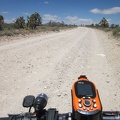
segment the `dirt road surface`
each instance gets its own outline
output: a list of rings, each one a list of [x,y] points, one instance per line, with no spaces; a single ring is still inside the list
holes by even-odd
[[[7,116],[7,114],[16,113],[20,113],[28,110],[22,107],[22,101],[25,95],[33,95],[37,96],[40,93],[46,93],[49,97],[46,109],[51,107],[56,108],[62,113],[71,111],[71,87],[73,82],[82,74],[87,75],[88,79],[93,81],[96,85],[99,91],[100,96],[103,107],[103,110],[120,110],[120,47],[117,41],[113,39],[107,34],[101,31],[88,28],[78,28],[74,29],[45,35],[38,35],[28,38],[24,38],[20,40],[11,42],[4,44],[0,44],[0,116]]]

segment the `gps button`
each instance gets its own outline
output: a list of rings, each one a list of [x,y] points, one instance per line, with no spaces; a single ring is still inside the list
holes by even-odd
[[[89,101],[88,99],[84,101],[84,105],[88,107],[89,106],[91,105],[90,99]]]

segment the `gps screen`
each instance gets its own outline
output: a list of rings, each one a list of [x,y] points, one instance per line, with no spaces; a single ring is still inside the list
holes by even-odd
[[[93,97],[91,98],[95,97],[95,92],[93,84],[92,84],[88,82],[78,82],[76,85],[76,92],[78,97]]]

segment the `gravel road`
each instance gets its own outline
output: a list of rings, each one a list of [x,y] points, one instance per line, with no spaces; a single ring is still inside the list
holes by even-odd
[[[6,44],[1,44],[0,47],[0,116],[7,116],[8,113],[20,113],[28,110],[22,107],[22,101],[25,95],[33,95],[37,96],[40,93],[45,93],[49,96],[48,104],[46,108],[54,107],[58,109],[60,113],[67,112],[71,112],[71,87],[73,82],[82,74],[87,75],[88,79],[93,81],[98,89],[103,107],[103,110],[120,110],[120,51],[120,47],[117,41],[102,31],[92,29],[88,28],[79,28],[81,27],[70,30],[62,31],[61,32],[53,33],[42,35],[38,35],[28,38],[24,38],[20,40],[13,41]]]

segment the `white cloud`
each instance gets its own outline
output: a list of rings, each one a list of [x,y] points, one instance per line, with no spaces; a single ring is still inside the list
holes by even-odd
[[[97,8],[90,10],[91,13],[98,14],[115,14],[120,13],[120,7],[112,7],[114,8],[105,9],[101,10]]]
[[[15,20],[15,18],[11,18],[13,19],[5,19],[4,22],[7,23],[13,23]]]
[[[43,3],[48,4],[50,3],[46,1]]]
[[[87,19],[79,18],[76,16],[68,16],[61,20],[60,17],[59,17],[56,15],[44,14],[43,16],[43,20],[45,23],[50,21],[59,22],[63,21],[67,24],[72,24],[79,25],[83,24],[81,25],[89,25],[93,23],[96,23],[91,19]]]
[[[65,19],[65,23],[69,24],[82,25],[80,24],[85,25],[89,25],[96,22],[92,22],[94,21],[91,19],[87,19],[79,18],[76,16],[67,16]]]
[[[43,21],[47,22],[52,21],[61,21],[59,20],[60,18],[56,15],[44,14],[43,17]]]
[[[29,13],[25,12],[21,14],[27,15],[31,14]]]
[[[6,11],[4,11],[0,13],[4,14],[8,14],[10,13]]]

